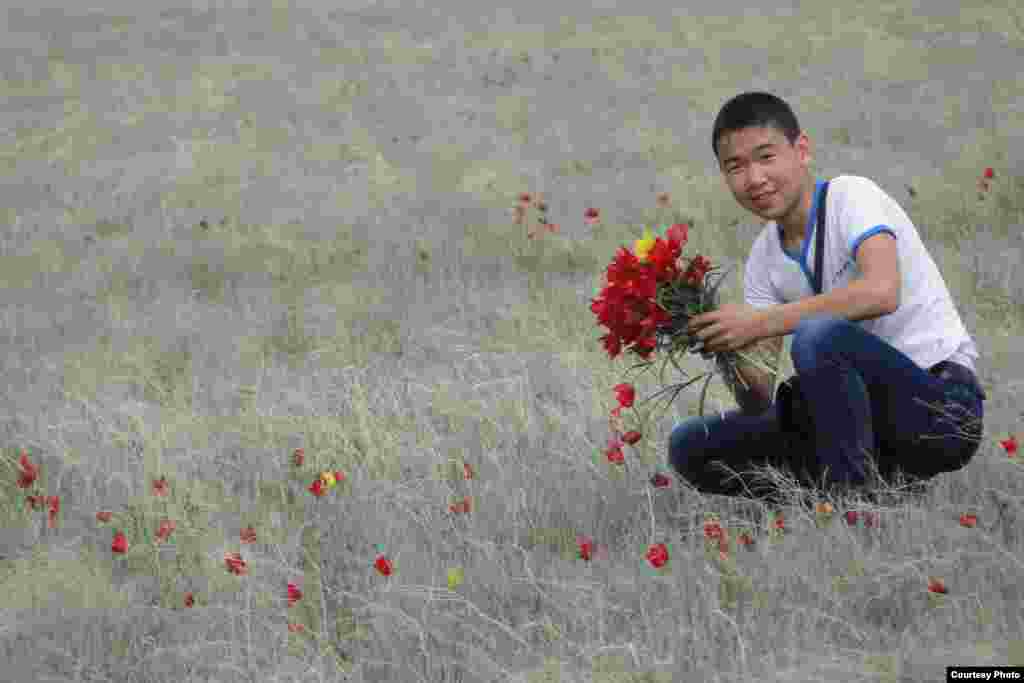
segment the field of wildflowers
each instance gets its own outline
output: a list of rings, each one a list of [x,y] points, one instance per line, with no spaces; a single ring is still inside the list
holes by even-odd
[[[1021,578],[1024,574],[1021,336],[1024,203],[1024,93],[1012,61],[1024,47],[1024,14],[1010,2],[924,11],[893,1],[876,13],[803,7],[789,16],[755,17],[719,2],[678,14],[652,1],[619,9],[519,7],[514,11],[374,5],[353,11],[276,1],[263,9],[209,6],[121,12],[47,7],[9,12],[4,37],[2,171],[8,179],[0,203],[0,373],[3,377],[0,458],[0,681],[937,681],[947,665],[1024,665]],[[984,442],[967,468],[936,478],[925,495],[818,501],[811,509],[701,496],[665,467],[667,437],[675,421],[698,412],[699,391],[684,392],[658,418],[639,419],[633,401],[662,387],[654,378],[623,381],[624,359],[610,360],[590,306],[616,250],[642,242],[647,226],[688,226],[689,248],[724,264],[742,263],[759,229],[731,198],[706,147],[717,107],[753,83],[787,97],[814,143],[819,176],[870,176],[899,201],[923,236],[981,353],[977,371],[987,393]],[[733,406],[726,387],[710,384],[707,403],[716,412]],[[736,276],[721,289],[725,301],[742,299]]]

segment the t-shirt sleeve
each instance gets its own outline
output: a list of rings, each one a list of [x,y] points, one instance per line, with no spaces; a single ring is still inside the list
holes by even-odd
[[[893,221],[886,209],[886,197],[882,190],[872,181],[862,178],[847,178],[848,185],[845,190],[838,227],[838,231],[849,251],[850,257],[856,259],[856,250],[863,241],[880,232],[889,232],[895,239],[899,239],[895,229],[892,225]]]
[[[744,299],[746,304],[756,308],[765,308],[784,303],[776,294],[770,279],[764,256],[764,240],[758,240],[752,248],[745,265],[744,280]]]

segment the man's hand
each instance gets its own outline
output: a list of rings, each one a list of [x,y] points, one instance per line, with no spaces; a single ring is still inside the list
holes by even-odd
[[[723,304],[720,308],[694,317],[690,320],[687,330],[703,342],[703,351],[711,353],[742,350],[759,340],[762,327],[763,312],[751,306],[743,304]]]

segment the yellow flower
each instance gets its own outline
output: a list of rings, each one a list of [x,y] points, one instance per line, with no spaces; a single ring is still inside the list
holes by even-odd
[[[328,488],[333,488],[336,483],[336,478],[332,472],[326,471],[328,472],[323,472],[320,476],[321,479]]]
[[[449,590],[453,590],[459,586],[464,580],[464,570],[460,567],[458,568],[452,568],[448,570],[448,586]]]
[[[645,228],[644,237],[641,239],[636,241],[634,250],[637,257],[641,262],[646,261],[648,255],[655,245],[655,239],[649,228]]]

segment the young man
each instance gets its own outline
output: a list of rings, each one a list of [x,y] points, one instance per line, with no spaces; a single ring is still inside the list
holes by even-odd
[[[745,273],[745,305],[728,304],[693,319],[690,327],[708,352],[744,350],[759,342],[778,358],[784,335],[794,334],[791,353],[796,375],[781,386],[773,402],[770,376],[744,363],[739,368],[750,390],[737,389],[738,410],[685,420],[672,431],[669,448],[670,465],[704,492],[781,499],[781,493],[754,472],[757,467],[770,464],[793,473],[803,486],[850,493],[871,486],[874,468],[885,481],[900,470],[908,480],[919,481],[963,467],[975,454],[982,429],[984,392],[973,373],[978,351],[961,320],[942,277],[910,219],[894,199],[866,177],[842,175],[829,181],[826,203],[821,294],[813,292],[817,227],[824,183],[810,174],[811,146],[787,103],[769,93],[743,93],[725,104],[715,121],[712,144],[724,181],[739,204],[767,222],[748,255]]]

